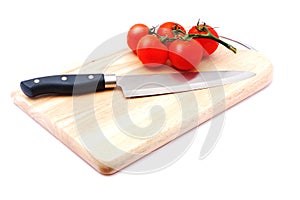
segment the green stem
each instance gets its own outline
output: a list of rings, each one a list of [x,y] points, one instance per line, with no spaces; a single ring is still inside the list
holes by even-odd
[[[227,48],[235,53],[237,52],[237,49],[231,45],[216,37],[211,34],[189,34],[188,38],[189,37],[194,38],[204,38],[211,39],[221,44]]]
[[[152,26],[149,30],[148,34],[154,34],[158,25],[156,26]]]
[[[204,23],[204,26],[200,29],[202,30],[197,29],[202,32],[203,32],[203,31],[207,33],[205,34],[189,34],[189,37],[194,38],[206,38],[211,39],[221,44],[227,48],[235,53],[237,52],[237,49],[231,45],[216,37],[209,31],[205,25]]]
[[[187,34],[181,30],[180,29],[174,30],[173,29],[174,36],[173,38],[169,38],[166,36],[161,36],[156,33],[152,33],[156,35],[157,35],[162,43],[172,42],[178,39],[185,40],[190,40],[194,38],[205,38],[213,40],[221,44],[230,50],[235,53],[237,52],[237,49],[231,45],[216,37],[210,32],[205,25],[199,29],[197,29],[201,32],[207,32],[204,34]],[[180,33],[185,34],[184,36],[180,36]]]

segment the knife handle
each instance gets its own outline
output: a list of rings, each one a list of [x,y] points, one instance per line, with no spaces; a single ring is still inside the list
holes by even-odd
[[[95,92],[104,90],[106,87],[105,78],[105,74],[77,74],[79,75],[71,74],[65,75],[58,75],[41,77],[23,81],[19,84],[22,90],[28,97],[35,97],[41,95],[47,95],[51,94],[58,95],[76,95]]]

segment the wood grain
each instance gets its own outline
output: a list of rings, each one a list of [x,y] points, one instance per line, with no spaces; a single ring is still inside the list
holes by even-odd
[[[272,79],[272,64],[265,56],[255,50],[241,50],[234,54],[220,46],[217,51],[211,57],[204,59],[198,68],[199,71],[222,70],[242,70],[255,72],[256,76],[249,79],[221,87],[180,93],[138,98],[125,99],[119,88],[99,93],[70,97],[64,96],[46,96],[41,98],[31,99],[27,97],[18,88],[12,95],[15,104],[79,156],[99,172],[103,174],[112,174],[118,171],[188,131],[264,88],[270,84]],[[134,54],[125,53],[106,68],[101,67],[99,63],[110,57],[96,59],[79,67],[67,71],[67,73],[93,73],[97,72],[114,73],[119,75],[132,74],[163,73],[174,71],[172,68],[164,67],[155,70],[143,67]]]

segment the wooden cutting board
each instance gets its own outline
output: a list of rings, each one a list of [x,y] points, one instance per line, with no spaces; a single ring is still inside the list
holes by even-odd
[[[180,93],[129,99],[124,98],[119,88],[113,90],[78,96],[50,96],[32,99],[24,95],[20,89],[16,90],[12,95],[15,104],[42,126],[99,172],[103,174],[112,174],[118,171],[181,135],[264,88],[269,85],[272,79],[272,65],[268,59],[259,52],[252,50],[240,50],[235,54],[221,46],[216,52],[208,58],[204,59],[198,68],[199,71],[223,70],[242,70],[255,72],[256,76],[249,79],[221,87]],[[93,73],[97,72],[114,73],[120,75],[129,74],[162,73],[175,71],[167,67],[155,69],[144,68],[133,53],[125,53],[105,68],[99,67],[101,62],[109,57],[95,59],[85,65],[69,70],[65,73]]]

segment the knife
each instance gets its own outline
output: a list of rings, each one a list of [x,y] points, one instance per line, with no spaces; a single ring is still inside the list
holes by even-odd
[[[77,95],[96,92],[114,88],[118,86],[121,87],[126,98],[156,95],[162,94],[182,92],[219,86],[236,82],[255,76],[255,73],[244,71],[205,71],[203,72],[191,72],[159,74],[135,75],[118,76],[114,74],[70,74],[49,76],[41,77],[23,81],[19,84],[22,90],[28,97],[36,97],[42,95]]]

